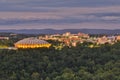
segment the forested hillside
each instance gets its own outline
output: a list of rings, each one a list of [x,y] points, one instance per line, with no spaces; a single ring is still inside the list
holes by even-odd
[[[102,47],[90,48],[79,45],[76,47],[70,47],[72,48],[65,47],[61,50],[56,50],[52,47],[49,49],[44,49],[46,48],[40,49],[30,49],[24,50],[26,49],[12,50],[0,50],[0,80],[120,80],[120,42],[117,43],[113,45],[111,45],[106,44],[101,46]]]

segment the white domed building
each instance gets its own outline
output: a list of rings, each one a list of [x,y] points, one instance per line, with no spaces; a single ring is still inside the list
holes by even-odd
[[[16,48],[40,48],[44,47],[48,48],[52,45],[46,41],[42,40],[32,37],[33,38],[26,38],[19,41],[14,44]]]

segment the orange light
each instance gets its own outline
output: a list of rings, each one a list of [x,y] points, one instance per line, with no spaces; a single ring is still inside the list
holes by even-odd
[[[35,44],[31,45],[25,44],[18,44],[14,46],[17,48],[25,48],[23,49],[28,48],[39,48],[46,47],[48,48],[52,45],[50,44]]]

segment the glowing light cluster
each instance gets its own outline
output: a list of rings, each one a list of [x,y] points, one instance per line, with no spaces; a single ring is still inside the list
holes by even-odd
[[[51,44],[43,40],[40,40],[36,38],[26,38],[24,39],[19,41],[15,43],[15,47],[18,48],[40,48],[44,47],[48,48],[52,45]]]

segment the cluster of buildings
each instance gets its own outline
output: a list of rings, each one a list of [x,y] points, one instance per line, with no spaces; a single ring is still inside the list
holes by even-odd
[[[53,45],[53,47],[57,48],[55,49],[60,49],[64,47],[64,46],[68,46],[69,47],[74,46],[74,47],[78,45],[76,44],[81,44],[85,42],[94,44],[95,45],[99,46],[99,45],[108,43],[109,44],[113,44],[119,41],[120,41],[120,35],[112,36],[98,36],[98,37],[87,35],[89,34],[82,33],[72,34],[69,32],[67,32],[63,34],[57,34],[49,35],[39,36],[39,38],[33,37],[23,39],[13,44],[16,46],[14,47],[15,49],[18,48],[26,48],[24,49],[29,48],[40,48],[44,47],[48,48],[50,47],[52,43],[48,43],[47,40],[57,41],[61,42],[56,45]],[[1,40],[5,40],[3,39],[9,40],[9,37],[0,37]],[[93,47],[93,45],[90,45],[90,47]],[[10,49],[12,48],[13,49],[11,46]]]
[[[73,34],[69,33],[71,32],[67,32],[63,34],[56,34],[50,35],[40,36],[39,39],[46,40],[53,40],[62,42],[67,46],[75,46],[80,43],[87,42],[93,43],[97,45],[102,44],[107,44],[105,43],[113,44],[118,41],[120,41],[120,36],[119,35],[115,36],[107,36],[97,37],[91,36],[87,34],[83,33]]]
[[[74,34],[69,33],[71,32],[67,32],[63,34],[46,35],[42,37],[41,35],[39,38],[39,39],[48,40],[53,40],[62,42],[67,46],[76,46],[78,42],[79,43],[83,43],[87,38],[88,40],[89,36],[90,35],[82,33]]]

